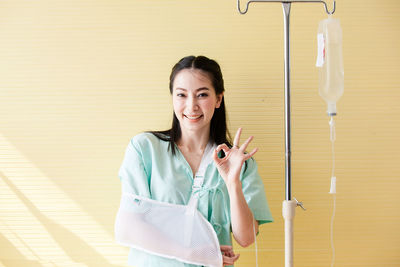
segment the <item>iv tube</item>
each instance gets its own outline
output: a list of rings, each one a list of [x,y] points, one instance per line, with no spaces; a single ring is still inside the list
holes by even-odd
[[[331,183],[330,192],[328,193],[332,194],[333,198],[333,208],[330,227],[330,237],[332,253],[331,267],[335,266],[334,265],[335,259],[335,251],[333,233],[333,229],[334,221],[336,210],[336,186],[335,165],[335,156],[334,143],[336,139],[335,127],[335,123],[332,115],[329,122],[330,128],[330,138],[332,145],[332,166]]]
[[[334,116],[330,116],[330,122],[329,120],[330,130],[330,139],[332,143],[332,168],[331,183],[330,194],[335,194],[336,192],[336,185],[335,166],[335,158],[334,147],[334,143],[336,139],[335,127],[335,123],[333,117]]]

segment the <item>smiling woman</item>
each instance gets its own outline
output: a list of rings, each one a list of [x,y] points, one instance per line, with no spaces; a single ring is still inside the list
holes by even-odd
[[[146,215],[134,211],[137,204],[121,200],[121,204],[115,230],[121,244],[131,245],[128,263],[135,266],[187,266],[212,265],[213,260],[204,258],[199,261],[193,256],[198,249],[199,243],[193,246],[181,245],[195,238],[201,228],[194,223],[192,214],[198,211],[204,219],[204,223],[210,237],[206,245],[215,250],[211,255],[217,255],[225,266],[233,264],[239,257],[232,249],[231,232],[239,245],[246,247],[253,243],[259,225],[273,220],[268,205],[263,184],[257,169],[257,165],[252,157],[257,152],[257,148],[249,153],[244,152],[251,141],[252,136],[240,145],[241,128],[236,132],[232,147],[226,125],[224,97],[224,84],[220,67],[217,62],[203,56],[182,58],[173,68],[170,78],[170,91],[172,95],[174,113],[172,126],[170,130],[143,133],[133,137],[127,147],[125,157],[119,172],[122,185],[123,196],[129,195],[147,202],[151,202],[160,207],[173,204],[177,210],[188,210],[180,213],[182,217],[179,221],[173,212],[156,212],[146,211]],[[157,240],[149,246],[145,238],[137,240],[138,234],[132,234],[129,229],[138,233],[144,233],[151,226],[153,230],[148,233],[161,233],[153,238]],[[175,229],[173,233],[166,231],[165,225],[175,225],[167,229]],[[167,253],[172,247],[183,248]],[[126,236],[132,236],[131,243],[126,241]],[[213,245],[213,240],[217,240],[217,245]],[[180,235],[182,240],[177,240]]]

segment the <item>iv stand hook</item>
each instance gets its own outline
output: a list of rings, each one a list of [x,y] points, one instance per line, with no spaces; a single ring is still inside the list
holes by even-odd
[[[333,1],[333,7],[332,11],[329,11],[327,5],[325,1],[319,0],[321,1],[316,0],[312,1],[313,0],[304,0],[306,1],[298,0],[289,0],[285,1],[273,0],[251,0],[246,3],[246,7],[244,11],[241,10],[240,0],[237,0],[237,7],[240,14],[242,14],[242,15],[247,13],[249,6],[250,3],[257,2],[271,2],[290,3],[296,2],[315,3],[323,3],[325,7],[325,10],[327,14],[331,15],[335,12],[336,6],[336,0]]]

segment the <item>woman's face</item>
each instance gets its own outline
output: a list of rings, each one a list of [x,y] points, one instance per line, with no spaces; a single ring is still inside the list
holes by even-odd
[[[182,69],[175,77],[173,84],[173,90],[172,95],[174,111],[176,116],[179,121],[182,132],[191,131],[209,131],[210,127],[210,123],[214,113],[215,108],[219,108],[221,103],[223,94],[217,96],[215,90],[209,77],[206,73],[198,69]]]

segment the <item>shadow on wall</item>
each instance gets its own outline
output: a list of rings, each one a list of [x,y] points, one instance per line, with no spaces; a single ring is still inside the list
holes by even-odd
[[[110,266],[120,266],[111,264],[100,254],[75,234],[70,231],[61,225],[56,223],[41,212],[1,171],[0,175],[2,179],[8,186],[19,200],[24,204],[31,213],[45,228],[54,240],[74,262],[82,263],[89,267]],[[45,259],[41,260],[39,255],[34,255],[40,260],[36,261],[26,259],[14,245],[6,238],[2,234],[0,241],[1,252],[0,253],[0,261],[6,266],[27,266],[31,267],[42,266],[40,263],[41,261],[45,262]],[[26,221],[25,229],[30,229],[29,221]],[[29,248],[30,244],[24,244]],[[34,254],[33,250],[30,250],[31,254]],[[55,262],[53,266],[58,266]]]
[[[17,248],[7,239],[4,235],[0,234],[0,263],[8,267],[17,266],[41,267],[43,266],[37,261],[29,260],[25,258],[23,254],[21,254]]]

